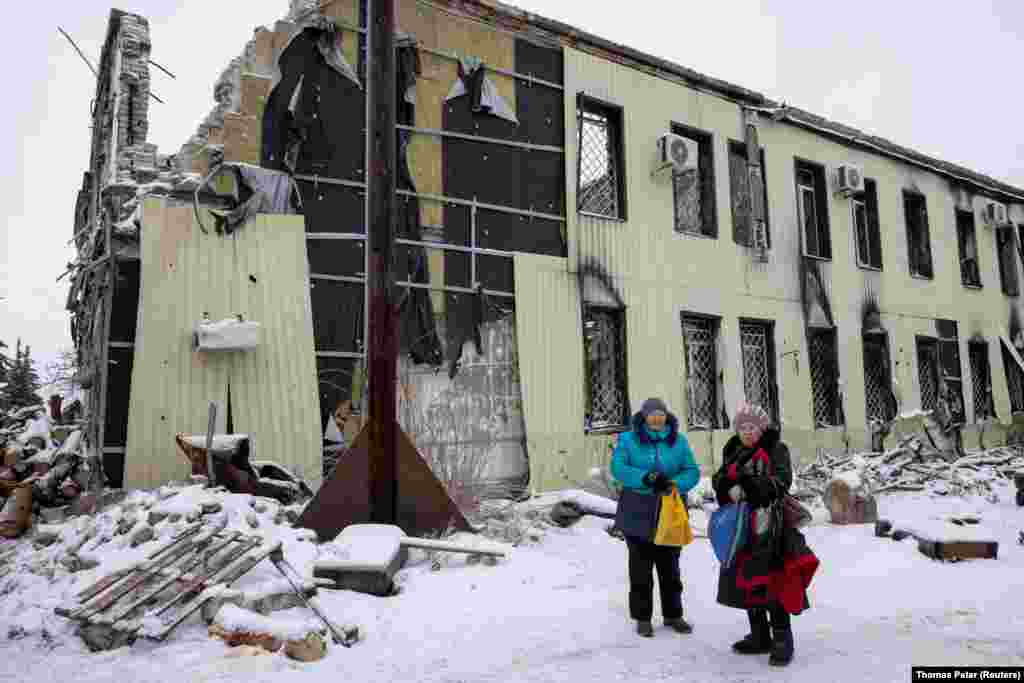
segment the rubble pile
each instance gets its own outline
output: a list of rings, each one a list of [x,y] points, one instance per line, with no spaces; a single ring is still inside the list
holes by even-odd
[[[833,454],[820,452],[815,460],[796,469],[793,494],[804,501],[825,497],[834,482],[841,481],[857,494],[870,496],[893,491],[917,491],[939,496],[979,496],[994,502],[998,500],[994,486],[1012,482],[1016,473],[1024,471],[1024,452],[1019,447],[1009,446],[972,451],[949,461],[936,451],[928,447],[919,436],[905,437],[895,449],[877,453]]]
[[[53,421],[42,405],[20,409],[0,418],[0,497],[5,498],[0,513],[0,533],[9,538],[19,536],[31,522],[30,515],[25,513],[26,505],[36,514],[43,514],[44,510],[63,509],[81,499],[84,492],[101,490],[103,482],[102,470],[98,462],[86,457],[83,435],[84,421]]]
[[[223,489],[176,483],[150,491],[109,491],[102,496],[94,512],[30,526],[18,541],[0,547],[0,596],[19,595],[12,605],[0,603],[0,621],[17,621],[25,635],[65,632],[70,636],[76,625],[55,613],[53,599],[47,597],[51,584],[59,592],[62,604],[74,604],[81,587],[142,565],[148,556],[196,523],[228,532],[261,537],[269,544],[280,542],[302,566],[315,556],[314,535],[306,529],[291,528],[301,511],[301,506],[285,506],[273,500],[229,492]],[[226,605],[264,615],[305,606],[289,581],[283,581],[271,564],[264,562],[261,569],[232,589],[222,591],[201,612],[207,623],[213,622],[221,608]],[[110,638],[109,628],[80,629],[77,633],[91,649],[107,649],[122,644]],[[315,593],[315,584],[307,576],[297,582],[306,599]]]

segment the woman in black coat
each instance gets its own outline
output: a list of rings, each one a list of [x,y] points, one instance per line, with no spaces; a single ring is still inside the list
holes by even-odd
[[[819,563],[799,531],[782,523],[781,509],[771,505],[787,493],[792,483],[792,467],[788,447],[780,440],[780,430],[771,426],[767,413],[759,406],[743,403],[737,410],[734,423],[737,432],[723,448],[722,464],[712,479],[718,502],[722,505],[744,500],[752,507],[751,543],[738,553],[733,564],[720,570],[717,600],[720,604],[746,610],[751,630],[747,636],[733,644],[733,651],[742,654],[770,653],[770,664],[784,666],[793,659],[794,643],[790,617],[809,607],[805,590]]]

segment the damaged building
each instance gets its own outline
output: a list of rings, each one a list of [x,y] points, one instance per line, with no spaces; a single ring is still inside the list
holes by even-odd
[[[610,440],[647,396],[662,396],[674,407],[700,461],[712,464],[730,433],[731,408],[743,397],[761,403],[781,423],[794,454],[811,459],[819,449],[868,448],[896,415],[941,409],[969,448],[985,428],[989,445],[1024,411],[1024,338],[1019,315],[1024,223],[1024,191],[562,24],[489,0],[397,0],[398,206],[395,272],[400,295],[399,421],[441,480],[548,489],[574,484],[607,460]],[[113,10],[97,79],[91,158],[76,205],[74,234],[79,253],[68,303],[92,419],[89,438],[114,486],[151,486],[188,475],[188,464],[174,452],[175,435],[205,433],[210,402],[218,405],[216,431],[248,435],[253,459],[282,462],[316,488],[333,459],[353,440],[365,416],[367,184],[367,0],[292,1],[283,20],[259,29],[215,82],[213,110],[179,151],[164,155],[147,142],[150,43],[145,18]]]

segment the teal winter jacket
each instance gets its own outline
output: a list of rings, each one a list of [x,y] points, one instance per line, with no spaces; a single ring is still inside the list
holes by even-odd
[[[674,484],[681,496],[685,497],[686,493],[697,485],[700,475],[693,453],[685,436],[678,431],[678,419],[672,414],[668,415],[665,429],[659,432],[649,430],[642,415],[638,413],[633,416],[631,431],[620,434],[610,465],[611,475],[623,485],[617,517],[617,525],[626,535],[644,538],[653,537],[658,511],[657,502],[659,498],[642,480],[647,473],[653,470],[663,472]]]

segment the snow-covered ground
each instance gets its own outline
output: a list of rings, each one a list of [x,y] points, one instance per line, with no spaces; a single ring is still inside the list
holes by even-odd
[[[539,542],[510,548],[510,557],[495,566],[468,564],[462,556],[446,555],[440,572],[419,552],[397,577],[403,591],[389,598],[322,590],[319,603],[336,622],[359,624],[363,639],[349,650],[333,644],[326,659],[312,663],[297,663],[280,654],[233,657],[225,644],[208,636],[205,624],[196,616],[161,645],[140,639],[133,647],[95,654],[89,653],[68,621],[53,614],[53,608],[105,573],[105,566],[71,575],[59,569],[52,578],[32,574],[0,577],[0,680],[68,683],[170,681],[322,682],[425,681],[659,681],[907,681],[912,665],[1024,665],[1024,548],[1016,540],[1024,524],[1024,509],[1014,506],[1012,486],[1000,489],[1000,502],[934,498],[910,494],[884,495],[880,501],[880,514],[899,523],[934,525],[945,516],[975,514],[982,520],[969,534],[989,536],[999,542],[999,559],[940,564],[921,555],[912,537],[900,542],[874,538],[872,526],[812,526],[806,534],[822,563],[811,589],[812,610],[794,619],[796,658],[786,670],[771,669],[765,656],[745,657],[732,654],[729,645],[747,631],[744,613],[715,604],[717,564],[707,539],[699,538],[682,552],[685,607],[696,631],[687,637],[657,626],[655,639],[638,638],[627,613],[626,547],[604,531],[609,521],[588,516],[569,529],[548,528]],[[302,572],[318,555],[316,546],[291,529],[272,525],[273,508],[260,514],[261,528],[284,539],[286,556]],[[237,584],[242,588],[281,579],[267,561]],[[247,502],[234,496],[225,507],[233,525],[241,523]],[[135,550],[111,550],[110,564],[156,546],[154,541]],[[275,614],[305,621],[312,615],[303,608]],[[17,553],[29,553],[31,540],[22,540]],[[701,527],[705,520],[696,512],[693,526]]]

